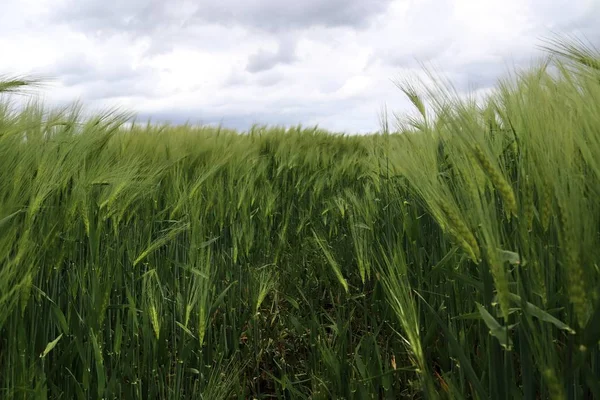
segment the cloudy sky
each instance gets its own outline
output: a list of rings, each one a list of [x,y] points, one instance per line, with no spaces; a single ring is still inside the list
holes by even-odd
[[[254,123],[289,125],[315,125],[341,132],[367,132],[379,129],[378,115],[385,104],[390,111],[403,112],[410,107],[392,80],[419,75],[421,61],[440,72],[461,91],[484,91],[509,69],[528,65],[541,55],[537,47],[552,31],[582,35],[594,42],[600,37],[600,0],[158,0],[0,0],[0,75],[32,74],[53,79],[40,93],[49,104],[64,105],[80,99],[90,110],[117,106],[136,112],[139,118],[166,122],[219,123],[244,130]]]

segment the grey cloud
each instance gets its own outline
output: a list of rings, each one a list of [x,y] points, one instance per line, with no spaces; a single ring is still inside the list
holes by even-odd
[[[392,0],[307,0],[299,1],[259,0],[251,1],[223,0],[216,2],[209,0],[176,0],[168,2],[160,0],[92,0],[88,1],[68,0],[64,6],[58,7],[54,18],[85,31],[99,31],[113,33],[126,31],[135,35],[144,35],[159,34],[170,27],[185,28],[198,23],[213,24],[241,25],[259,30],[272,32],[285,30],[300,29],[316,26],[337,27],[347,26],[354,27],[366,27],[370,18],[385,11]]]
[[[274,52],[272,51],[260,50],[256,53],[252,54],[248,59],[248,63],[246,69],[249,72],[254,73],[269,70],[279,64],[288,64],[296,60],[295,52],[296,46],[295,40],[291,39],[284,39],[279,42],[278,49]]]
[[[553,37],[551,33],[584,35],[594,45],[600,44],[600,25],[596,24],[600,16],[600,2],[592,5],[574,4],[572,0],[558,0],[552,3],[544,0],[531,0],[526,4],[531,12],[528,16],[529,24],[524,30],[525,36],[519,41],[509,45],[505,44],[496,48],[492,46],[479,55],[479,60],[465,61],[461,55],[464,50],[458,46],[461,42],[459,26],[455,26],[452,17],[454,11],[452,2],[445,0],[426,0],[409,12],[406,19],[410,22],[406,30],[414,34],[415,40],[396,47],[377,48],[372,56],[370,64],[377,62],[400,68],[416,68],[419,62],[424,62],[428,66],[433,63],[459,92],[464,92],[493,87],[499,79],[514,71],[532,65],[544,55],[534,47],[544,45],[543,38]],[[436,35],[431,35],[427,30],[436,25]]]
[[[345,80],[341,79],[329,79],[331,80],[322,81],[318,87],[320,93],[326,93],[324,94],[333,93],[339,90],[344,86],[345,82]]]
[[[171,111],[167,111],[148,113],[141,113],[137,114],[136,119],[141,122],[150,120],[156,123],[181,124],[188,123],[202,125],[219,125],[225,128],[241,131],[246,131],[251,128],[253,124],[267,124],[270,126],[278,125],[289,126],[298,124],[307,119],[307,115],[303,114],[286,115],[280,114],[280,115],[264,113],[237,113],[233,112],[221,114],[213,112],[200,112],[196,110],[175,110]]]
[[[83,54],[75,53],[66,56],[48,69],[47,74],[59,81],[67,87],[82,86],[87,98],[93,100],[123,96],[148,96],[156,93],[152,83],[155,71],[147,66],[135,69],[125,60],[116,60],[104,63],[97,63],[93,62]]]
[[[63,83],[68,86],[72,86],[85,81],[93,74],[94,67],[92,63],[87,60],[85,54],[79,53],[67,56],[51,66],[48,72],[55,78],[57,78]]]
[[[539,39],[545,39],[552,38],[557,34],[563,37],[568,37],[573,35],[587,44],[600,49],[600,24],[597,23],[600,18],[600,2],[596,1],[582,7],[581,4],[574,4],[572,0],[557,0],[550,2],[542,0],[531,0],[530,8],[535,11],[535,16],[537,20],[544,27],[544,31],[539,33]]]
[[[453,17],[455,5],[449,0],[425,0],[411,4],[403,18],[402,30],[406,34],[384,45],[377,43],[378,38],[374,38],[372,45],[375,50],[369,63],[369,65],[379,60],[385,64],[395,67],[417,67],[420,62],[427,62],[439,57],[453,45],[456,33],[461,27],[456,25]]]
[[[174,24],[177,20],[167,12],[166,2],[155,0],[130,0],[126,1],[114,0],[105,1],[97,0],[88,1],[70,0],[56,8],[54,15],[55,19],[84,31],[99,32],[101,35],[126,31],[135,32],[143,35],[163,27],[165,23]]]
[[[537,65],[537,62],[542,60],[541,53],[517,53],[508,57],[504,57],[498,56],[484,61],[472,62],[459,66],[452,67],[452,71],[459,75],[457,88],[467,91],[490,88],[497,84],[499,80],[514,74],[517,71]]]
[[[273,52],[262,50],[256,53],[255,53],[249,57],[247,66],[246,70],[253,73],[268,70],[272,68],[279,63],[284,63],[292,61],[294,58],[284,54],[283,55],[278,52]]]
[[[449,73],[452,77],[453,86],[461,92],[471,92],[475,90],[489,88],[494,86],[500,78],[504,76],[512,67],[502,64],[501,59],[496,62],[491,61],[487,62],[476,62],[467,64],[459,68],[452,69]]]
[[[224,85],[225,87],[229,87],[240,86],[248,83],[248,77],[244,74],[237,71],[232,71],[227,79],[225,80]]]
[[[266,87],[273,86],[280,82],[284,79],[284,75],[280,73],[271,73],[266,75],[265,75],[258,78],[256,82],[261,86]]]
[[[75,30],[93,36],[96,40],[81,40],[83,53],[65,57],[53,66],[51,72],[66,86],[73,87],[86,99],[93,100],[122,97],[153,97],[152,121],[220,123],[239,129],[246,129],[256,122],[287,125],[310,121],[338,120],[338,124],[354,125],[353,118],[359,123],[366,112],[355,113],[360,104],[373,104],[389,95],[382,89],[378,97],[371,87],[363,93],[351,94],[352,99],[337,100],[343,93],[335,94],[356,71],[352,67],[336,76],[316,69],[332,68],[327,60],[317,63],[312,59],[302,59],[292,68],[279,68],[283,65],[296,62],[296,47],[293,38],[305,35],[315,42],[330,46],[333,54],[338,54],[336,43],[342,40],[356,40],[358,46],[350,48],[368,49],[379,64],[365,67],[364,74],[387,73],[391,67],[409,71],[418,68],[417,60],[441,65],[441,73],[448,75],[459,91],[490,87],[514,64],[520,65],[525,52],[531,54],[529,43],[533,34],[543,35],[542,27],[570,32],[579,31],[594,39],[600,38],[600,2],[585,11],[584,3],[570,0],[557,0],[556,6],[542,0],[535,0],[523,19],[523,35],[516,40],[492,40],[490,44],[462,38],[463,29],[454,16],[453,2],[449,0],[432,0],[410,1],[410,7],[398,12],[398,21],[391,20],[392,9],[385,13],[392,0],[223,0],[217,2],[208,0],[62,0],[63,5],[53,8],[53,20],[44,23],[60,32]],[[166,53],[174,47],[201,50],[203,54],[226,53],[227,57],[214,61],[234,70],[222,85],[226,99],[221,102],[222,96],[207,99],[202,85],[185,88],[189,93],[197,93],[208,109],[191,106],[178,108],[167,99],[177,91],[166,88],[159,92],[160,73],[150,68],[134,69],[127,52],[131,44],[149,46],[152,53]],[[294,93],[285,90],[285,86],[303,80],[310,82],[304,99],[295,99]],[[260,40],[279,41],[277,49],[259,48]],[[357,34],[350,31],[367,27],[380,15],[390,17]],[[272,90],[280,98],[276,101],[262,94]],[[104,55],[90,44],[103,42]],[[310,42],[305,48],[309,56],[315,47]],[[205,79],[224,79],[220,73]],[[57,20],[70,29],[56,28]],[[249,46],[253,53],[243,62]],[[514,54],[518,60],[510,59],[509,53]],[[117,39],[114,46],[108,40]],[[166,55],[164,65],[170,65]],[[471,37],[478,32],[468,32]]]
[[[242,73],[234,70],[224,82],[224,87],[242,87],[257,86],[266,87],[273,86],[285,79],[285,74],[278,71],[272,71],[264,72],[258,75],[252,75],[247,72]]]
[[[336,27],[348,26],[353,27],[365,27],[368,23],[370,18],[385,11],[392,0],[373,0],[369,1],[359,0],[311,0],[297,1],[263,0],[240,2],[233,0],[223,0],[217,5],[212,2],[202,2],[195,15],[196,19],[210,22],[235,23],[251,26],[261,30],[276,31],[304,28],[315,26]]]
[[[600,2],[596,2],[587,13],[580,15],[565,22],[555,27],[555,30],[560,33],[574,34],[575,35],[586,43],[600,49],[600,24],[597,23],[600,19]]]
[[[402,49],[401,47],[397,50],[384,49],[377,52],[370,58],[369,65],[377,61],[380,60],[387,64],[396,67],[410,68],[419,67],[421,63],[426,63],[442,56],[452,45],[452,41],[448,38],[443,38],[438,41],[434,41],[417,45],[413,48],[409,49]]]
[[[543,0],[528,0],[529,7],[534,13],[533,14],[537,20],[545,22],[550,27],[558,29],[571,28],[574,24],[581,27],[584,20],[590,21],[593,19],[597,22],[598,13],[600,10],[600,6],[597,2],[593,4],[586,4],[583,8],[581,3],[579,4],[574,3],[573,0],[554,0],[550,2]]]
[[[193,107],[172,109],[166,108],[159,111],[137,113],[137,121],[143,121],[150,120],[154,122],[176,124],[182,124],[188,122],[194,124],[219,124],[224,127],[244,131],[250,129],[253,124],[266,124],[270,126],[292,126],[300,124],[315,123],[320,125],[334,115],[339,115],[364,104],[364,99],[354,98],[334,102],[328,101],[314,101],[309,104],[297,100],[283,99],[277,102],[277,106],[269,105],[254,111],[245,111],[243,104],[232,107],[231,103],[225,102],[220,106],[201,109]],[[377,119],[374,113],[367,122],[370,126]]]
[[[108,83],[100,81],[98,81],[87,84],[84,86],[85,99],[96,100],[111,99],[121,97],[142,97],[146,98],[161,95],[152,86],[149,82],[145,82],[131,79]]]

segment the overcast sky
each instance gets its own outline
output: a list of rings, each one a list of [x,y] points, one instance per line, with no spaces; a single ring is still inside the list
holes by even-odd
[[[542,54],[536,48],[551,31],[583,35],[593,42],[600,38],[600,0],[193,0],[0,0],[0,75],[33,74],[54,78],[41,93],[48,103],[61,106],[80,99],[88,108],[123,107],[137,113],[140,118],[177,123],[221,123],[226,126],[245,130],[253,123],[314,125],[342,132],[367,132],[379,129],[378,115],[385,103],[391,111],[402,112],[410,107],[391,80],[416,74],[421,70],[418,62],[425,62],[444,74],[460,91],[478,90],[483,92],[510,68],[526,66]]]

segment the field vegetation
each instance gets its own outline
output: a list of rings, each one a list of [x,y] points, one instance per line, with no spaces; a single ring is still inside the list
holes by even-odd
[[[380,134],[360,136],[335,135],[316,128],[255,127],[244,134],[214,127],[162,126],[134,123],[128,114],[113,112],[83,118],[82,108],[48,109],[34,99],[24,108],[16,108],[10,100],[34,81],[7,80],[0,83],[4,95],[0,107],[0,399],[227,399],[231,398],[350,399],[600,399],[600,56],[580,42],[556,39],[544,63],[501,79],[485,102],[459,98],[442,80],[431,86],[407,83],[400,86],[415,105],[416,112],[399,120],[397,130],[383,124]]]

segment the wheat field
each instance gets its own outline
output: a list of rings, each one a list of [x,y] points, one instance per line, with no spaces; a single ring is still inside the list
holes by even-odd
[[[15,108],[11,96],[37,82],[10,80],[1,82],[0,125],[0,398],[5,399],[447,399],[600,399],[600,56],[580,42],[559,40],[549,43],[549,58],[542,64],[502,79],[484,102],[461,98],[441,82],[431,87],[401,86],[418,112],[375,135],[355,136],[337,135],[315,128],[254,127],[246,133],[211,127],[143,125],[116,111],[83,119],[81,108],[50,109],[33,100],[24,108]]]

